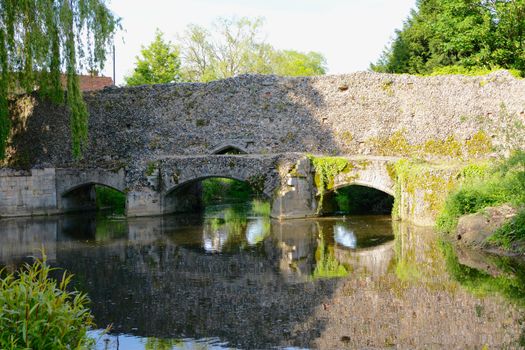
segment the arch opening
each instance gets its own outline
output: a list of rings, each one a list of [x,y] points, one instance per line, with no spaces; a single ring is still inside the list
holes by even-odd
[[[390,194],[375,188],[358,184],[352,184],[337,189],[326,194],[322,204],[322,215],[329,215],[390,215],[393,209],[394,197]]]
[[[103,184],[93,183],[86,183],[72,188],[62,194],[61,199],[61,205],[64,212],[83,212],[88,211],[92,212],[97,211],[103,212],[111,214],[124,215],[126,211],[126,195],[121,191],[112,187]]]
[[[247,152],[243,149],[239,147],[231,145],[226,145],[218,148],[213,151],[212,154],[217,155],[238,155],[247,154]]]
[[[213,206],[244,205],[259,203],[269,203],[264,193],[254,185],[242,180],[229,177],[217,176],[207,176],[184,183],[167,192],[164,197],[163,208],[163,213],[202,213],[208,208]]]

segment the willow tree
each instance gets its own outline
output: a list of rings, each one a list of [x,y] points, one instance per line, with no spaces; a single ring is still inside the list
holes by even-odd
[[[11,126],[8,107],[8,99],[15,93],[38,91],[41,95],[55,103],[66,103],[70,111],[70,124],[73,156],[80,158],[87,143],[88,135],[88,112],[81,93],[77,73],[82,70],[94,71],[103,69],[108,47],[119,24],[119,19],[114,16],[106,5],[107,0],[0,0],[0,159],[4,158]],[[61,73],[67,76],[65,87],[68,94],[64,94]]]

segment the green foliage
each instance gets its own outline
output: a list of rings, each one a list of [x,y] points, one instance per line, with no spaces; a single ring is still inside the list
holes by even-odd
[[[503,248],[509,250],[513,248],[513,243],[517,242],[521,242],[525,241],[525,210],[522,209],[517,215],[498,229],[492,236],[488,237],[487,242]]]
[[[107,7],[105,0],[94,0],[90,1],[78,0],[65,1],[53,0],[0,0],[0,159],[4,158],[11,125],[9,120],[7,99],[13,94],[32,91],[38,89],[42,95],[57,103],[63,102],[62,84],[60,78],[61,70],[65,69],[67,80],[66,87],[68,92],[66,101],[70,111],[71,118],[72,154],[79,159],[87,144],[88,134],[87,124],[88,114],[80,89],[77,73],[78,68],[86,68],[90,71],[102,70],[106,56],[106,49],[110,43],[118,26],[118,21]]]
[[[471,67],[469,68],[461,66],[445,66],[433,69],[432,73],[430,73],[431,76],[452,75],[477,76],[481,76],[490,74],[494,72],[502,70],[502,68],[496,67],[489,68],[483,67]],[[521,72],[515,69],[508,69],[507,71],[512,75],[517,78],[521,78]]]
[[[204,205],[208,205],[228,202],[231,203],[240,203],[249,201],[253,196],[251,186],[244,182],[237,180],[225,178],[210,178],[202,181],[203,192],[202,193]]]
[[[334,178],[348,167],[349,163],[345,158],[337,157],[317,157],[310,154],[309,158],[315,170],[315,181],[319,196],[320,196],[319,205],[317,210],[318,214],[321,211],[325,192],[332,189],[334,184]]]
[[[438,217],[436,225],[439,230],[445,232],[453,232],[456,228],[459,217],[465,214],[475,213],[487,207],[510,203],[517,206],[521,206],[525,204],[525,152],[521,151],[515,151],[511,157],[489,167],[485,164],[477,167],[473,165],[465,167],[459,175],[462,183],[458,189],[450,194],[446,201],[445,206]],[[506,225],[506,229],[511,229],[511,226]]]
[[[326,73],[326,59],[320,53],[314,52],[303,53],[291,50],[285,50],[281,51],[276,51],[273,58],[271,59],[270,64],[272,67],[272,73],[283,76],[309,76],[322,75]]]
[[[48,349],[52,350],[87,349],[94,345],[94,341],[87,336],[87,331],[93,324],[93,318],[87,306],[88,302],[88,297],[84,293],[66,291],[73,275],[64,272],[60,283],[49,276],[53,269],[47,266],[45,254],[41,260],[37,259],[32,265],[26,264],[15,274],[8,274],[0,280],[0,349],[12,350],[19,349]]]
[[[377,63],[371,65],[371,69],[379,72],[425,74],[458,73],[463,74],[473,72],[479,69],[484,71],[496,68],[512,69],[521,73],[525,72],[525,57],[523,48],[525,44],[525,0],[508,1],[504,0],[487,1],[481,0],[418,0],[417,9],[412,11],[401,30],[397,30],[392,44],[385,50]],[[455,66],[460,68],[441,68]]]
[[[134,72],[129,76],[125,77],[126,85],[133,86],[149,84],[157,84],[177,82],[181,80],[181,64],[179,48],[171,43],[170,41],[166,42],[163,37],[163,33],[157,28],[155,35],[155,40],[147,47],[142,46],[141,57],[136,57],[136,62]]]
[[[271,206],[269,202],[257,199],[252,201],[251,211],[254,215],[262,217],[269,218],[271,213]]]
[[[483,271],[460,264],[451,242],[441,241],[439,245],[445,259],[447,270],[451,277],[468,290],[476,295],[482,296],[494,293],[498,293],[513,302],[523,305],[525,304],[525,270],[516,268],[511,260],[505,257],[499,258],[494,258],[493,263],[505,273],[493,276]]]
[[[188,26],[181,38],[181,48],[183,60],[182,70],[185,81],[200,81],[204,82],[231,77],[236,75],[249,73],[268,74],[276,74],[288,76],[305,76],[326,74],[326,59],[319,53],[313,52],[305,53],[289,50],[277,50],[263,40],[261,31],[264,23],[262,18],[251,19],[243,17],[241,18],[219,18],[212,25],[211,29],[192,24]]]
[[[336,259],[334,252],[333,246],[328,246],[325,244],[323,232],[319,226],[319,235],[318,246],[315,254],[316,260],[316,266],[313,273],[313,278],[326,278],[343,277],[347,275],[348,273],[347,269]]]
[[[96,196],[96,200],[97,210],[106,209],[110,208],[114,213],[121,215],[125,213],[126,203],[126,198],[125,194],[121,192],[108,187],[100,186],[95,186]]]

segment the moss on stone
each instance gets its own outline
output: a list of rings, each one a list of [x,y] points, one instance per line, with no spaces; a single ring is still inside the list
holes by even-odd
[[[148,162],[145,172],[146,177],[147,176],[151,176],[154,172],[156,169],[156,163],[154,162]]]
[[[479,131],[473,135],[471,139],[466,141],[466,148],[469,156],[474,157],[479,157],[491,153],[493,149],[492,142],[489,136],[483,131]]]
[[[325,191],[333,189],[334,185],[334,180],[337,175],[348,170],[349,164],[353,169],[353,165],[347,159],[340,157],[318,157],[311,155],[308,156],[315,170],[315,175],[314,179],[320,198],[317,212],[321,212]]]
[[[453,158],[477,158],[491,153],[493,148],[491,140],[484,131],[479,131],[463,144],[454,135],[450,135],[443,139],[430,139],[422,143],[411,144],[405,135],[407,130],[402,129],[395,131],[390,137],[376,137],[366,140],[373,148],[377,154],[385,156],[400,156],[410,158],[442,157]]]

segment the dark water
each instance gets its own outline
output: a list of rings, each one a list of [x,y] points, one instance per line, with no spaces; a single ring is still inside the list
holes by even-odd
[[[0,220],[0,264],[13,269],[44,246],[50,262],[75,274],[76,287],[89,294],[97,324],[102,328],[112,323],[110,334],[93,331],[91,335],[100,339],[96,349],[217,349],[232,348],[255,349],[280,348],[447,348],[468,349],[519,348],[525,341],[524,324],[525,269],[519,261],[498,258],[458,248],[442,240],[430,229],[395,223],[385,216],[356,216],[278,222],[232,207],[224,207],[206,211],[205,216],[190,215],[124,220],[87,215]]]

